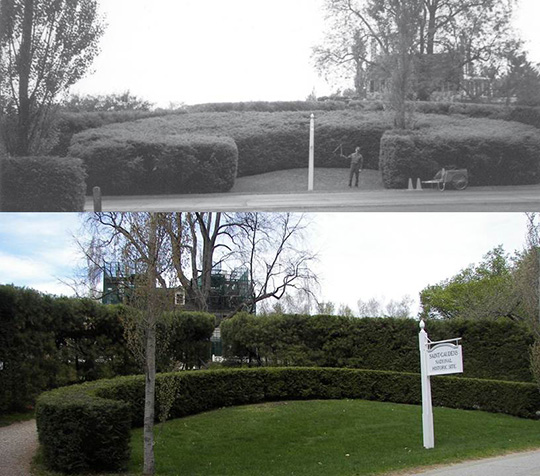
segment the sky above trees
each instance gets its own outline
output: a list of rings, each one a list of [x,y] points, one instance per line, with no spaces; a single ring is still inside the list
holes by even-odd
[[[86,77],[73,88],[73,92],[93,94],[113,93],[127,90],[162,107],[167,107],[171,104],[263,100],[303,100],[315,89],[317,95],[329,94],[332,90],[316,73],[310,58],[312,49],[322,38],[324,23],[322,8],[323,0],[276,0],[272,2],[254,2],[250,0],[210,0],[206,2],[166,0],[100,0],[100,7],[108,26],[101,43],[101,53],[93,64],[94,73]],[[540,31],[537,24],[540,8],[539,0],[520,0],[520,6],[515,17],[514,24],[526,44],[532,63],[540,63]]]
[[[501,244],[508,253],[524,249],[526,233],[526,218],[524,214],[508,213],[384,213],[379,214],[361,213],[318,213],[308,215],[313,223],[308,239],[312,249],[320,255],[317,267],[321,283],[319,297],[321,301],[333,301],[337,305],[346,304],[356,313],[358,298],[366,301],[374,297],[382,300],[399,299],[408,294],[418,303],[418,294],[425,287],[451,277],[470,264],[480,262],[487,252]],[[81,229],[81,217],[77,214],[5,214],[0,214],[0,284],[12,284],[29,287],[48,293],[71,295],[71,289],[62,283],[72,277],[78,264],[82,265],[73,238]]]

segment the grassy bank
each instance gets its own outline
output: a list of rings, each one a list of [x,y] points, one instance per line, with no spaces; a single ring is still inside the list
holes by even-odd
[[[156,448],[157,474],[164,475],[188,474],[193,475],[307,475],[348,475],[381,474],[385,472],[491,456],[508,452],[540,447],[540,422],[481,412],[455,410],[440,408],[434,408],[436,445],[433,450],[425,450],[422,445],[421,407],[417,406],[351,400],[328,401],[279,402],[228,408],[168,422],[158,432]],[[133,453],[129,473],[138,474],[142,465],[142,430],[134,430],[132,439]]]

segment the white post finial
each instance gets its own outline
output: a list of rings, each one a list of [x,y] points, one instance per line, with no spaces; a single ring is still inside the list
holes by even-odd
[[[423,319],[422,318],[419,324],[420,327],[423,331],[425,328],[425,323]]]
[[[314,187],[314,127],[315,117],[313,113],[311,113],[310,120],[310,133],[309,156],[308,180],[308,191],[313,191]]]

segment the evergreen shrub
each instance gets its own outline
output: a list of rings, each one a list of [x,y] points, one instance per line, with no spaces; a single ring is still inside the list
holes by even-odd
[[[128,194],[226,192],[232,188],[236,177],[238,160],[238,151],[233,141],[225,137],[213,137],[198,135],[170,135],[148,134],[141,130],[138,134],[119,128],[105,132],[95,128],[76,136],[69,150],[70,154],[83,160],[88,175],[87,184],[89,194],[94,186],[100,186],[103,194]]]
[[[22,212],[28,211],[37,212],[52,212],[83,211],[85,201],[85,172],[81,161],[76,159],[45,156],[43,157],[12,157],[4,159],[2,166],[0,207],[1,211]]]
[[[272,315],[264,316],[254,316],[247,314],[239,314],[221,324],[224,354],[228,362],[236,362],[241,365],[344,367],[409,372],[419,372],[418,321],[411,319],[385,318],[353,318],[341,316]],[[463,338],[464,368],[463,377],[532,382],[529,359],[529,349],[535,339],[525,325],[502,318],[498,320],[478,320],[456,319],[440,321],[432,320],[427,321],[427,332],[433,341],[457,337]]]
[[[234,111],[239,112],[273,112],[296,111],[334,110],[341,110],[346,108],[347,104],[342,101],[335,101],[330,100],[326,101],[261,101],[239,102],[205,103],[186,107],[188,112],[230,112]]]
[[[70,473],[92,471],[120,471],[126,469],[130,450],[129,444],[131,424],[129,407],[125,402],[97,398],[93,393],[93,385],[80,384],[74,387],[66,387],[48,392],[40,401],[36,411],[39,433],[39,441],[42,447],[45,463],[50,469]]]
[[[234,111],[227,113],[192,113],[181,115],[173,115],[120,124],[115,124],[76,135],[69,153],[80,157],[84,152],[79,150],[79,144],[84,144],[88,148],[85,161],[98,161],[99,149],[89,144],[112,140],[119,137],[138,137],[141,141],[146,137],[168,137],[177,135],[202,134],[210,136],[224,136],[232,138],[238,147],[238,177],[286,169],[307,167],[309,146],[310,113],[302,111],[298,112],[245,112]],[[320,111],[315,118],[316,149],[315,156],[315,167],[349,167],[349,161],[339,155],[340,145],[345,155],[351,154],[357,146],[361,146],[365,168],[378,169],[380,139],[389,126],[386,118],[378,113],[357,111]]]
[[[90,299],[57,298],[42,294],[34,290],[5,285],[0,287],[0,361],[2,365],[0,372],[0,414],[22,411],[34,406],[36,397],[43,391],[64,385],[137,372],[139,368],[125,342],[122,321],[128,310],[124,305],[101,305]]]
[[[467,168],[469,175],[469,185],[518,185],[539,183],[540,179],[539,165],[540,149],[540,138],[535,128],[514,122],[507,122],[485,119],[463,119],[438,116],[427,124],[426,118],[420,129],[407,134],[391,131],[383,136],[381,146],[380,167],[383,172],[383,182],[387,188],[406,188],[409,178],[427,180],[432,179],[437,171],[444,167]]]
[[[49,155],[62,156],[66,156],[72,139],[73,135],[88,129],[101,127],[108,124],[129,122],[151,117],[156,117],[172,113],[178,114],[186,111],[173,111],[158,110],[154,111],[132,110],[125,110],[122,111],[69,112],[65,111],[59,112],[55,127],[58,134],[58,138],[57,142]]]
[[[165,380],[173,379],[176,393],[170,414],[172,419],[226,406],[281,400],[304,399],[332,399],[351,398],[412,404],[421,404],[421,387],[419,374],[366,370],[315,368],[259,368],[185,372],[157,375],[156,394]],[[68,387],[43,394],[39,399],[36,416],[40,441],[43,446],[46,463],[52,468],[66,472],[110,470],[120,470],[126,466],[129,456],[129,426],[142,426],[144,399],[144,376],[133,376],[95,382],[81,386]],[[433,377],[432,381],[433,403],[455,408],[474,409],[505,413],[520,417],[537,418],[540,407],[540,394],[535,384],[441,377]]]

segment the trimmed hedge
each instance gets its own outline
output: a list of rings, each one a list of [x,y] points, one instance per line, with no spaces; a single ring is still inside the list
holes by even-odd
[[[85,171],[81,161],[70,157],[64,158],[48,157],[13,157],[2,160],[2,183],[0,188],[2,192],[0,207],[1,211],[22,212],[28,211],[37,212],[54,212],[83,211],[85,201]]]
[[[306,167],[308,162],[309,140],[310,112],[231,112],[229,113],[194,113],[155,118],[122,124],[116,124],[84,132],[74,137],[74,145],[70,150],[71,155],[92,157],[97,152],[80,150],[78,144],[90,144],[94,141],[131,134],[138,137],[151,136],[170,136],[180,134],[204,134],[210,136],[227,136],[234,140],[238,148],[238,177],[286,169]],[[349,167],[349,161],[340,157],[335,150],[342,143],[344,154],[351,154],[356,146],[360,146],[365,159],[364,164],[365,168],[378,169],[380,140],[385,130],[390,128],[387,118],[380,113],[355,111],[322,111],[316,114],[315,147],[315,166],[320,167]]]
[[[540,179],[539,161],[540,153],[540,138],[537,129],[522,124],[484,119],[445,118],[440,116],[431,119],[430,123],[421,124],[421,129],[410,133],[391,131],[386,132],[381,141],[380,162],[384,185],[388,188],[406,188],[409,178],[427,180],[432,179],[436,172],[443,167],[453,166],[469,170],[469,185],[517,185],[538,183]]]
[[[342,101],[334,101],[331,100],[327,101],[259,101],[237,102],[208,103],[198,104],[186,107],[186,111],[194,113],[201,112],[244,112],[248,111],[257,112],[273,112],[296,111],[331,110],[341,110],[346,108],[347,104]]]
[[[412,404],[421,404],[420,376],[416,374],[350,369],[267,368],[184,372],[158,375],[156,393],[159,399],[159,386],[166,380],[173,379],[177,390],[170,416],[176,418],[221,407],[275,400],[300,399],[332,399],[351,398]],[[80,386],[68,387],[43,394],[38,401],[36,416],[40,442],[43,446],[46,464],[52,469],[70,472],[93,470],[119,471],[125,468],[129,457],[129,427],[142,425],[144,398],[144,376],[135,376],[100,381]],[[537,418],[540,407],[540,392],[535,384],[438,377],[432,379],[433,404],[455,408],[472,409],[503,413],[528,418]]]
[[[58,297],[43,294],[31,289],[19,288],[9,285],[0,285],[0,362],[4,363],[0,374],[0,414],[23,411],[34,407],[37,396],[44,391],[74,383],[136,373],[142,368],[134,358],[125,341],[123,322],[129,310],[125,305],[104,305],[89,299]],[[176,340],[171,338],[171,343],[176,344]],[[173,329],[182,328],[176,324]]]
[[[129,459],[130,449],[129,445],[131,424],[129,407],[124,402],[103,399],[96,396],[95,391],[101,385],[99,380],[96,384],[82,384],[49,392],[40,398],[40,403],[37,408],[37,415],[39,438],[46,464],[51,469],[71,473],[89,471],[125,470]]]
[[[88,129],[96,128],[115,123],[129,122],[145,118],[161,116],[171,114],[179,114],[186,111],[170,111],[166,110],[146,111],[127,110],[125,111],[117,111],[75,112],[60,111],[55,126],[58,132],[58,141],[52,150],[49,155],[62,156],[66,156],[72,139],[73,135]]]
[[[87,184],[89,194],[94,186],[100,186],[103,194],[130,194],[224,192],[231,189],[236,178],[238,159],[238,151],[234,141],[225,137],[163,135],[147,133],[142,130],[136,133],[120,128],[106,130],[102,129],[93,129],[77,136],[70,147],[69,154],[83,160],[88,175]]]
[[[221,325],[224,353],[229,365],[238,364],[278,366],[344,367],[405,372],[419,372],[418,323],[415,319],[385,318],[355,318],[340,316],[279,315],[255,316],[244,313],[224,321]],[[495,320],[469,320],[463,319],[441,320],[427,320],[426,330],[433,341],[457,337],[463,338],[464,366],[463,377],[492,379],[497,380],[534,381],[530,369],[529,350],[534,341],[533,335],[525,325],[506,318]]]
[[[385,111],[385,103],[380,100],[362,100],[351,98],[339,97],[337,98],[320,98],[316,101],[276,101],[270,102],[260,101],[246,102],[210,103],[187,106],[183,112],[230,112],[234,111],[241,112],[251,111],[262,112],[309,111],[359,110],[370,111]],[[540,107],[520,106],[508,106],[501,104],[490,104],[437,101],[415,101],[412,105],[415,111],[421,114],[454,115],[461,115],[466,117],[485,118],[520,122],[540,128]]]

